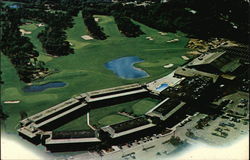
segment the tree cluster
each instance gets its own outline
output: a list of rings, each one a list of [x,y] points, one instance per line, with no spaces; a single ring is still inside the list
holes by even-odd
[[[249,2],[242,0],[237,1],[231,0],[205,0],[201,1],[197,0],[174,0],[164,4],[159,3],[155,3],[146,7],[142,6],[128,5],[123,6],[122,4],[114,4],[111,9],[121,13],[133,19],[149,26],[158,30],[174,32],[178,30],[184,32],[193,37],[196,37],[202,39],[207,39],[217,37],[221,37],[230,39],[235,40],[241,42],[248,42],[248,38],[250,34],[249,30],[250,26],[248,19],[249,6]]]
[[[82,11],[82,16],[84,20],[85,25],[86,25],[88,30],[93,38],[100,40],[104,40],[107,39],[107,35],[103,32],[103,28],[99,26],[97,22],[95,20],[92,14],[85,10]]]
[[[22,8],[12,9],[8,7],[4,7],[3,3],[1,3],[1,10],[4,12],[1,12],[1,31],[2,31],[0,48],[2,53],[9,57],[10,61],[14,65],[16,69],[20,79],[25,82],[30,82],[38,77],[39,72],[43,72],[49,70],[43,66],[45,66],[44,62],[38,60],[39,53],[35,49],[33,45],[30,41],[28,37],[22,36],[19,30],[19,26],[23,25],[23,20],[26,19],[46,24],[45,30],[38,34],[38,37],[42,43],[43,48],[45,49],[48,54],[59,56],[66,55],[70,54],[74,52],[69,43],[66,39],[66,34],[64,30],[68,28],[73,26],[73,21],[72,16],[78,14],[78,10],[70,8],[66,11],[54,11],[46,10],[42,7],[38,7],[31,9],[23,5]]]
[[[2,105],[0,103],[0,120],[4,120],[8,118],[9,116],[5,113],[4,113]]]
[[[21,36],[21,34],[19,30],[19,26],[21,25],[21,15],[17,12],[14,10],[6,10],[3,14],[2,12],[0,16],[1,22],[1,26],[2,33],[0,39],[0,49],[2,53],[8,57],[16,69],[20,79],[24,81],[25,82],[29,82],[34,79],[39,72],[47,70],[48,69],[44,67],[44,62],[38,60],[37,58],[39,54],[35,49],[33,45],[27,37]]]
[[[46,51],[48,54],[58,56],[63,56],[74,53],[74,51],[71,47],[69,42],[67,40],[67,36],[65,31],[63,31],[69,27],[73,27],[72,18],[70,15],[66,14],[58,13],[56,13],[51,16],[49,21],[47,23],[48,26],[45,27],[45,30],[38,34],[38,37],[41,42],[43,47]]]
[[[130,19],[130,18],[123,16],[115,16],[114,15],[115,21],[120,32],[126,36],[127,37],[137,37],[143,34],[145,33],[141,31],[140,26],[133,23]]]
[[[73,16],[78,14],[79,10],[72,8],[68,8],[67,12],[58,10],[54,12],[47,11],[43,8],[30,9],[28,8],[23,8],[16,11],[21,15],[23,19],[27,19],[40,22],[47,24],[46,28],[42,32],[38,34],[38,37],[41,42],[44,49],[45,49],[48,54],[58,56],[62,56],[74,53],[74,51],[71,47],[69,42],[67,41],[66,40],[67,38],[66,34],[64,30],[68,28],[73,27],[73,21],[72,16]]]

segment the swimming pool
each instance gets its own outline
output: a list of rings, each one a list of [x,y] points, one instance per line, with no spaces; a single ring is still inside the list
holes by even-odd
[[[165,89],[169,86],[167,83],[164,83],[162,84],[158,87],[155,89],[158,91],[163,91]]]

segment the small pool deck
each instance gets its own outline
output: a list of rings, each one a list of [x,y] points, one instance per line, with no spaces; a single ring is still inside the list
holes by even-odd
[[[163,84],[168,84],[168,86],[172,87],[178,84],[183,80],[186,78],[178,78],[174,77],[174,75],[175,71],[174,71],[169,74],[161,78],[151,82],[147,84],[147,88],[153,92],[157,94],[161,92],[162,91],[157,90],[157,88]]]

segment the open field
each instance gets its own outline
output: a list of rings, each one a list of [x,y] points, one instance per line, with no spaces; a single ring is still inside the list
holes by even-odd
[[[185,47],[188,40],[183,33],[169,33],[165,36],[161,36],[158,31],[150,28],[144,25],[140,24],[142,31],[147,33],[137,38],[128,38],[120,34],[112,17],[106,16],[94,16],[99,18],[99,25],[104,28],[104,32],[109,35],[108,39],[103,41],[95,40],[84,41],[80,36],[88,34],[80,13],[74,20],[75,26],[67,30],[68,40],[72,45],[75,50],[75,54],[70,55],[57,58],[50,57],[45,54],[41,47],[41,42],[37,39],[37,35],[44,27],[22,26],[22,28],[28,30],[28,28],[33,29],[32,34],[24,36],[30,37],[31,41],[40,53],[39,59],[45,61],[48,68],[58,70],[59,72],[51,75],[42,80],[35,81],[33,84],[42,84],[57,81],[64,81],[67,85],[62,88],[48,89],[41,92],[27,93],[21,91],[25,84],[19,81],[18,77],[14,68],[6,57],[1,54],[1,59],[2,77],[4,84],[1,89],[1,101],[4,107],[4,111],[10,116],[4,123],[7,132],[16,132],[15,128],[20,118],[19,111],[25,111],[30,116],[33,114],[48,108],[69,98],[84,92],[106,88],[139,82],[140,83],[149,82],[168,74],[177,67],[185,62],[181,57],[189,50]],[[116,114],[118,111],[129,110],[133,112],[137,115],[144,113],[155,103],[147,99],[122,104],[117,106],[102,108],[91,111],[91,123],[98,125],[102,125],[107,124],[105,120],[109,121],[108,123],[112,123],[110,115],[115,116],[114,121],[118,121],[119,117],[121,121],[126,120]],[[108,61],[125,56],[138,56],[146,61],[135,65],[147,72],[150,76],[145,78],[129,80],[119,78],[112,72],[105,68],[104,64]],[[61,127],[60,130],[87,129],[86,119],[81,117]],[[20,104],[3,104],[5,100],[20,100]],[[180,41],[173,43],[167,43],[166,41],[177,37]],[[173,63],[174,67],[166,69],[162,65]],[[145,38],[149,35],[155,39],[150,41]],[[139,106],[143,104],[146,107]]]

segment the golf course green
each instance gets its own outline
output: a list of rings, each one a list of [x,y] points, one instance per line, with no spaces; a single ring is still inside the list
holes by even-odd
[[[1,88],[1,102],[4,111],[9,117],[2,123],[7,132],[15,133],[17,125],[20,120],[20,112],[26,112],[29,116],[53,106],[61,102],[85,92],[134,83],[143,83],[152,81],[168,74],[177,67],[185,63],[181,56],[185,55],[189,49],[185,47],[189,39],[182,33],[167,33],[167,35],[161,35],[158,30],[153,29],[134,21],[133,22],[140,25],[142,30],[145,34],[136,38],[128,38],[120,33],[114,21],[113,17],[109,16],[94,15],[99,19],[98,23],[109,37],[105,40],[85,40],[80,37],[88,34],[88,32],[82,18],[81,13],[76,17],[74,17],[74,26],[66,31],[68,39],[76,53],[67,56],[57,57],[52,57],[46,54],[42,48],[40,42],[37,38],[37,34],[45,27],[37,27],[33,24],[24,25],[19,27],[33,33],[25,35],[30,38],[36,49],[40,54],[39,59],[45,62],[47,67],[51,70],[57,70],[58,72],[50,75],[43,79],[34,81],[32,85],[38,85],[47,83],[60,81],[66,83],[66,86],[59,88],[50,88],[40,92],[29,93],[22,90],[27,84],[20,81],[16,73],[15,69],[10,62],[8,58],[1,54],[2,79],[4,83]],[[96,109],[90,112],[90,123],[98,127],[124,121],[130,118],[116,114],[122,111],[128,111],[132,112],[134,116],[138,116],[142,115],[157,104],[157,100],[146,98],[147,99],[138,100],[114,106]],[[111,71],[105,68],[104,64],[112,60],[128,56],[137,56],[145,61],[135,64],[136,67],[142,69],[150,75],[144,78],[134,79],[129,80],[120,78]],[[60,127],[56,130],[72,130],[89,129],[86,122],[86,114]],[[21,103],[13,104],[6,104],[3,102],[11,100],[19,100]],[[175,65],[171,68],[166,69],[163,66],[170,63]],[[179,39],[179,42],[168,43],[166,42],[173,39]],[[154,40],[149,40],[145,37],[152,37]],[[39,22],[32,22],[37,24]]]

